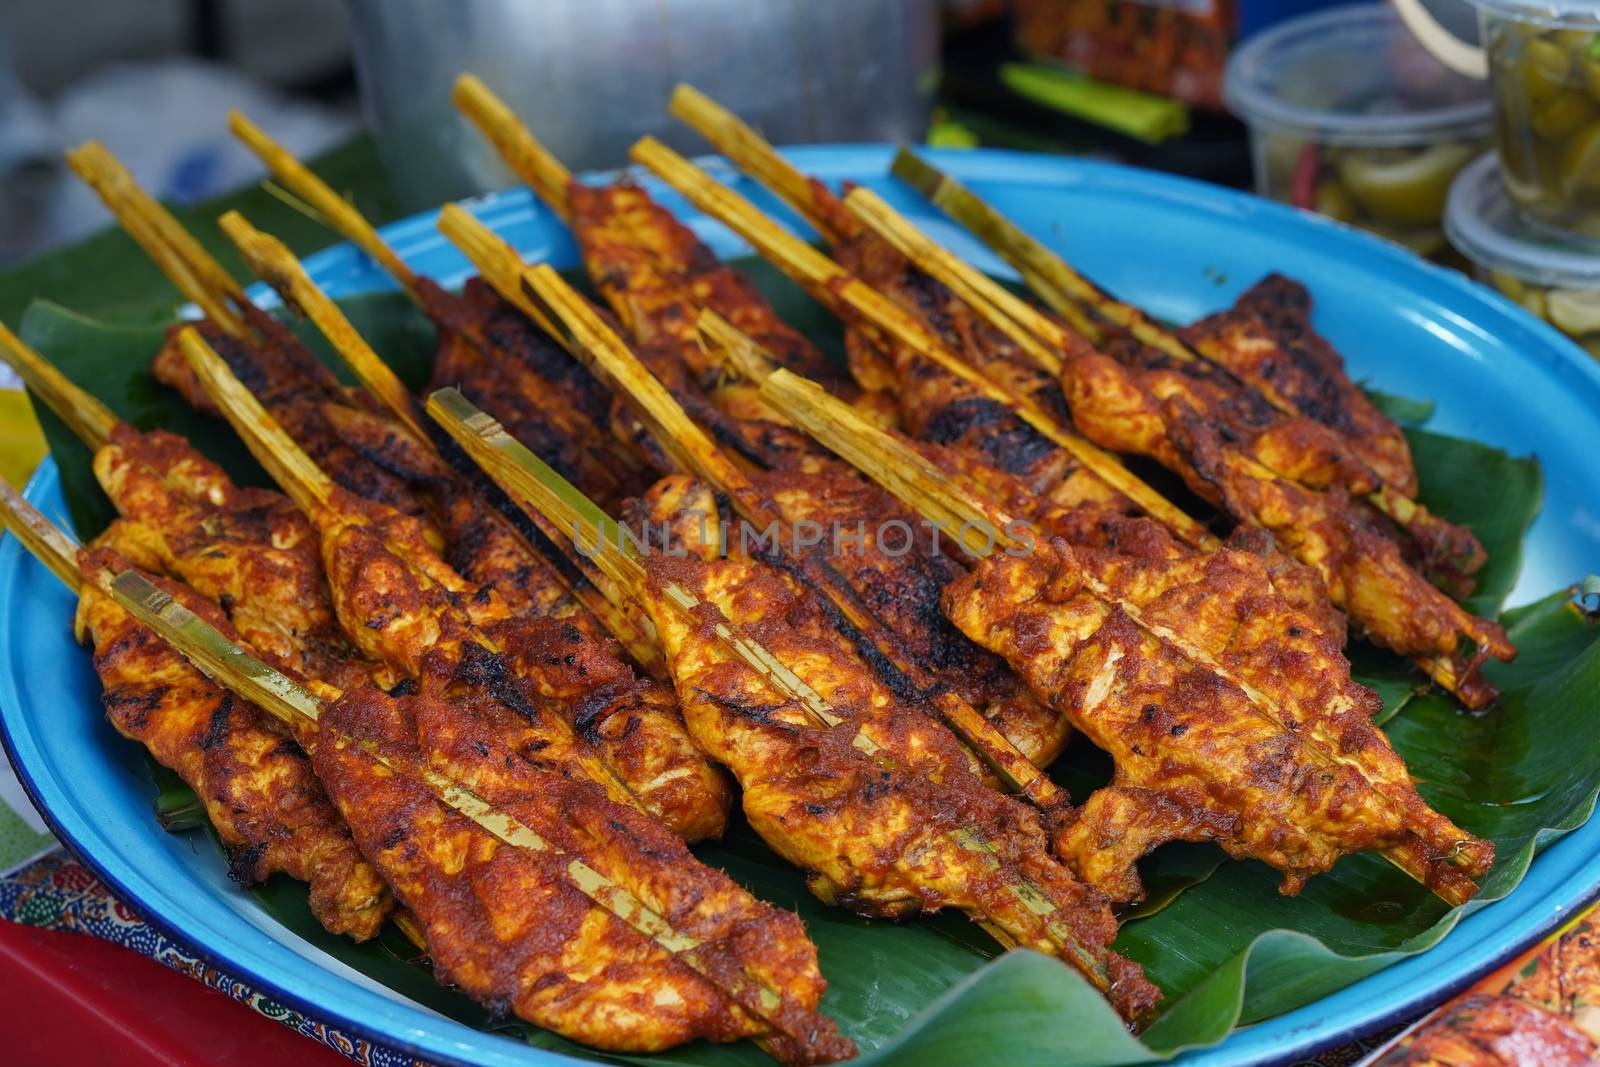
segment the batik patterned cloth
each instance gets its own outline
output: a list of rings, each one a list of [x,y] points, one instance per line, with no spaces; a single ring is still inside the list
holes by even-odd
[[[0,918],[26,925],[91,935],[140,953],[186,975],[366,1067],[414,1067],[419,1061],[398,1051],[341,1032],[285,1006],[207,964],[161,934],[115,897],[89,870],[58,849],[0,879]]]
[[[119,901],[88,870],[59,849],[0,879],[0,917],[24,924],[90,934],[126,947],[167,965],[365,1066],[378,1067],[413,1067],[418,1061],[397,1051],[342,1033],[254,991],[248,985],[212,968],[160,934]],[[1328,1051],[1295,1067],[1341,1067],[1358,1062],[1401,1028],[1396,1027],[1373,1037]]]

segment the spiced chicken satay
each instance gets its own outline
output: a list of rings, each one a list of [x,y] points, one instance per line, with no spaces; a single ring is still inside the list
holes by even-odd
[[[640,680],[603,644],[593,642],[569,622],[513,616],[492,587],[472,584],[451,568],[429,544],[427,528],[413,516],[342,490],[327,478],[193,332],[184,339],[189,358],[205,371],[197,376],[249,446],[316,526],[337,615],[347,637],[366,655],[412,677],[424,676],[430,655],[447,666],[434,669],[451,678],[495,685],[509,701],[525,708],[528,721],[520,736],[531,753],[556,742],[576,749],[592,776],[620,798],[632,797],[679,834],[693,840],[720,835],[730,800],[726,783],[681,729],[662,730],[661,723],[675,723],[670,696],[655,683]],[[557,713],[558,724],[535,712],[534,701]]]
[[[425,695],[395,698],[369,688],[348,695],[323,714],[324,728],[371,743],[382,764],[354,745],[317,744],[312,759],[360,841],[423,927],[437,975],[481,1001],[600,1050],[641,1053],[660,1051],[696,1038],[720,1042],[753,1037],[785,1064],[827,1063],[854,1055],[854,1048],[816,1008],[824,986],[815,951],[797,917],[753,898],[725,875],[697,862],[682,842],[589,782],[561,772],[558,760],[535,765],[510,754],[493,722],[498,709],[479,698],[448,702]],[[439,801],[415,776],[390,769],[426,768],[443,774],[536,835],[543,849],[516,848]],[[621,917],[630,897],[646,906],[666,931],[648,936]],[[593,893],[614,900],[612,912],[596,906]],[[766,1018],[747,1010],[746,1003],[762,1003]],[[728,993],[755,987],[743,998]]]
[[[365,862],[316,779],[305,756],[282,731],[265,726],[256,707],[217,687],[107,596],[103,583],[131,565],[115,548],[125,524],[114,522],[93,548],[79,548],[8,486],[0,486],[0,518],[34,555],[49,566],[79,597],[73,624],[76,638],[92,647],[108,719],[120,734],[145,746],[153,758],[179,775],[195,792],[230,857],[230,876],[248,885],[280,872],[308,884],[312,912],[328,931],[362,940],[375,936],[395,907],[377,872]],[[217,607],[177,583],[157,578],[166,590],[222,627],[228,625]]]
[[[1429,808],[1417,793],[1402,762],[1369,719],[1377,697],[1352,681],[1335,634],[1275,594],[1265,556],[1238,546],[1188,555],[1136,554],[1007,533],[1001,553],[992,542],[976,550],[986,558],[945,590],[945,609],[968,636],[1003,655],[1117,763],[1112,786],[1090,797],[1061,845],[1084,876],[1120,900],[1139,895],[1134,861],[1151,847],[1173,838],[1215,840],[1234,855],[1260,858],[1284,873],[1283,890],[1291,893],[1347,853],[1375,848],[1451,903],[1463,903],[1492,862],[1494,849]],[[779,371],[762,386],[775,405],[936,522],[1008,532],[1014,522],[894,438],[877,430],[812,384]]]
[[[744,809],[752,825],[779,853],[809,872],[813,893],[864,913],[895,917],[945,907],[961,908],[1006,944],[1023,944],[1060,957],[1083,973],[1129,1018],[1142,1017],[1158,995],[1134,964],[1108,951],[1116,926],[1102,896],[1081,885],[1048,854],[1048,841],[1036,812],[982,784],[971,752],[921,708],[903,701],[867,666],[813,593],[782,570],[745,558],[719,558],[715,539],[698,540],[682,556],[630,556],[603,537],[610,521],[455,391],[444,390],[430,400],[429,411],[499,482],[546,516],[574,527],[609,573],[652,615],[667,650],[692,731],[741,781]],[[675,475],[651,490],[658,508],[688,503],[697,513],[679,528],[695,529],[711,497]]]
[[[950,709],[956,716],[970,716],[975,707],[1003,736],[987,739],[1016,751],[995,751],[998,765],[1020,758],[1043,767],[1061,751],[1068,733],[1061,717],[1039,702],[999,659],[981,652],[951,627],[938,608],[938,590],[951,576],[952,563],[915,531],[915,522],[891,498],[833,462],[810,462],[801,470],[745,471],[734,464],[732,455],[770,459],[760,446],[723,452],[706,436],[729,419],[700,428],[686,410],[698,394],[683,388],[677,361],[656,362],[681,388],[664,387],[578,296],[542,267],[527,273],[508,246],[497,246],[512,265],[504,273],[483,257],[493,238],[473,239],[471,223],[458,211],[446,209],[440,225],[470,249],[486,275],[521,278],[525,296],[542,303],[535,310],[565,331],[583,330],[563,338],[565,346],[595,365],[595,372],[635,408],[664,453],[714,479],[718,491],[733,496],[745,519],[767,529],[778,519],[784,530],[772,529],[767,549],[791,559],[850,622],[897,685],[940,686],[971,707]],[[642,301],[634,309],[640,323],[649,318],[655,345],[690,346],[677,336],[676,320],[691,321],[696,312],[692,293],[653,283],[646,313]],[[887,553],[878,542],[880,532],[892,526],[905,530],[915,545]],[[793,534],[808,527],[829,538],[833,552],[795,545]],[[610,272],[620,294],[631,292],[637,272]],[[749,447],[763,435],[758,430],[739,439]],[[568,201],[576,206],[585,194],[573,188]],[[696,332],[693,343],[697,358],[704,359]],[[648,249],[666,242],[640,241]],[[1013,770],[1030,775],[1019,763]]]
[[[379,500],[405,514],[431,521],[423,533],[431,546],[443,540],[431,520],[460,521],[456,545],[476,552],[499,581],[536,580],[541,574],[533,567],[504,568],[506,539],[481,536],[489,509],[464,507],[459,497],[468,494],[436,454],[400,424],[378,413],[376,401],[363,391],[346,388],[280,324],[254,306],[218,266],[196,246],[187,254],[178,250],[193,241],[161,207],[146,197],[133,204],[108,197],[108,204],[185,291],[206,306],[231,309],[226,316],[201,324],[223,348],[234,370],[268,394],[277,413],[297,428],[313,452],[334,466],[343,485],[363,498]],[[585,728],[592,742],[613,750],[620,771],[640,773],[634,787],[664,803],[684,801],[683,811],[657,810],[693,836],[719,832],[727,803],[725,782],[697,751],[660,691],[643,700],[619,691],[598,708],[567,702],[557,705]],[[158,359],[158,369],[194,403],[210,406],[191,368],[178,366],[177,349],[169,345]],[[662,767],[639,762],[657,756],[671,757]],[[84,167],[91,178],[116,165],[113,159],[97,170]],[[430,490],[434,499],[446,506],[428,507]],[[124,174],[122,184],[138,191]],[[216,279],[201,285],[197,278]]]
[[[368,687],[341,694],[323,685],[321,698],[241,649],[217,608],[183,588],[127,569],[117,576],[103,568],[124,562],[105,549],[83,555],[83,578],[150,641],[137,643],[139,652],[163,651],[193,679],[222,697],[216,711],[205,716],[216,748],[231,734],[232,709],[258,708],[281,724],[250,766],[264,782],[229,776],[223,799],[248,804],[253,786],[278,787],[276,814],[303,829],[316,813],[283,763],[290,733],[309,751],[318,776],[376,864],[367,868],[379,894],[386,880],[410,907],[408,929],[433,957],[439,978],[453,981],[481,1002],[603,1049],[654,1052],[697,1036],[725,1041],[750,1036],[785,1064],[812,1064],[848,1057],[855,1050],[815,1008],[823,987],[814,952],[797,919],[752,898],[723,875],[698,864],[679,841],[629,808],[615,806],[593,784],[572,778],[556,749],[535,769],[505,750],[496,720],[504,711],[490,699],[454,705],[425,695],[397,698]],[[3,491],[4,517],[27,547],[70,584],[81,584],[70,542],[10,490]],[[224,808],[223,836],[249,824],[246,809]],[[177,686],[140,696],[145,711],[167,699],[183,691]],[[145,658],[135,676],[171,679],[160,662]],[[169,716],[157,746],[181,736],[182,716]],[[90,613],[114,628],[121,622],[96,604]],[[317,858],[331,872],[340,857],[326,853]],[[120,638],[114,644],[124,655],[136,645]]]
[[[1435,679],[1475,707],[1489,703],[1495,693],[1476,670],[1486,654],[1507,659],[1515,653],[1495,624],[1451,610],[1449,598],[1411,570],[1397,586],[1394,572],[1386,568],[1361,572],[1361,585],[1349,588],[1325,569],[1320,575],[1340,606],[1357,613],[1357,620],[1377,642],[1416,659]],[[962,362],[937,331],[937,323],[916,320],[914,300],[885,305],[865,291],[861,280],[782,233],[748,204],[657,143],[646,141],[635,147],[634,154],[712,213],[719,215],[827,302],[829,292],[840,295],[838,310],[848,318],[867,317],[870,331],[935,359],[942,368],[954,371]],[[1052,440],[1086,455],[1080,443],[1050,411],[1001,385],[985,372],[972,382],[990,391]],[[1336,490],[1320,493],[1302,489],[1296,501],[1301,511],[1323,521],[1318,534],[1333,536],[1349,531],[1350,499]],[[1371,610],[1374,604],[1388,599],[1438,608],[1425,616],[1431,620],[1448,619],[1460,624],[1454,634],[1431,633],[1418,645],[1414,629],[1393,626],[1391,615]],[[1080,429],[1093,440],[1090,418],[1115,423],[1130,405],[1149,403],[1138,389],[1124,387],[1115,404],[1101,396],[1092,411],[1068,400]],[[1201,543],[1166,501],[1151,497],[1146,486],[1123,482],[1124,491],[1150,514],[1158,514],[1191,542]],[[1281,545],[1304,564],[1320,571],[1329,560],[1348,557],[1347,544],[1339,543],[1335,552],[1319,555],[1309,550],[1310,540],[1304,537]],[[1233,450],[1225,452],[1239,470],[1272,481],[1270,470]],[[1283,523],[1283,515],[1243,512],[1237,517],[1270,530]],[[1147,437],[1167,430],[1166,420],[1143,416],[1134,426]],[[811,205],[827,191],[801,177],[803,203]],[[1110,483],[1119,474],[1096,459],[1095,473]],[[1466,641],[1476,646],[1471,655],[1456,651]],[[1245,494],[1234,494],[1234,503],[1252,502]],[[1220,500],[1222,494],[1209,485],[1211,499]],[[1115,367],[1114,362],[1096,354],[1093,358]],[[1063,376],[1069,390],[1074,375]]]

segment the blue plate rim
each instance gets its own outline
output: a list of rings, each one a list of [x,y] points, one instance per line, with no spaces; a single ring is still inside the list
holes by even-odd
[[[1463,940],[1463,930],[1494,909],[1505,909],[1535,878],[1534,868],[1510,897],[1466,917],[1432,950],[1398,962],[1309,1006],[1234,1032],[1221,1044],[1183,1054],[1177,1062],[1215,1064],[1286,1062],[1371,1031],[1421,1009],[1502,964],[1546,934],[1600,888],[1599,847],[1536,901],[1522,901],[1513,941],[1495,940],[1497,947],[1486,955]],[[1136,188],[1217,212],[1321,229],[1327,238],[1415,273],[1420,265],[1428,277],[1507,325],[1529,333],[1530,347],[1556,354],[1548,362],[1568,380],[1574,374],[1600,399],[1600,367],[1554,329],[1456,273],[1418,260],[1407,252],[1371,236],[1289,207],[1184,179],[1095,162],[1000,151],[921,149],[965,181],[1020,183],[1060,188],[1092,182]],[[13,675],[0,673],[0,738],[28,794],[59,838],[159,931],[200,958],[276,996],[305,1014],[380,1045],[440,1062],[479,1064],[504,1060],[473,1039],[471,1051],[491,1053],[465,1058],[433,1039],[444,1035],[422,1031],[417,1041],[313,1003],[253,965],[224,957],[168,922],[159,902],[147,900],[116,872],[80,844],[41,799],[45,794],[15,745],[6,708],[22,704]],[[825,177],[880,176],[893,149],[885,146],[809,146],[785,151],[796,163]],[[1465,946],[1454,953],[1476,956],[1422,992],[1383,1000],[1382,1007],[1362,1013],[1342,1001],[1377,992],[1376,985],[1448,956],[1457,943]],[[411,245],[438,245],[432,209],[384,227],[382,233],[405,255]],[[504,211],[547,213],[520,187],[468,201],[471,210],[491,220]],[[1580,843],[1600,844],[1600,825],[1591,819],[1542,852],[1536,869],[1542,875],[1557,857],[1578,852]],[[476,1037],[492,1036],[352,986],[381,1009],[405,1013]],[[337,244],[305,260],[313,276],[365,258],[347,244]],[[496,1042],[515,1062],[584,1063],[589,1061],[500,1039]],[[8,602],[23,553],[11,538],[0,547],[0,590]],[[60,491],[57,472],[50,458],[30,482],[26,493],[34,501]],[[10,613],[0,613],[0,653],[9,652]],[[676,208],[682,201],[648,176],[643,183]],[[716,157],[707,157],[724,177],[735,173]],[[1573,877],[1582,870],[1581,895],[1573,899]],[[1531,922],[1525,905],[1545,904]],[[1300,1018],[1313,1012],[1339,1023]],[[327,976],[349,987],[341,976]]]

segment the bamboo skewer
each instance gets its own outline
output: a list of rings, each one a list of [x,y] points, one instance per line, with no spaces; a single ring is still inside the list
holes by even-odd
[[[75,594],[79,591],[86,578],[78,563],[79,546],[59,528],[36,509],[16,490],[0,479],[0,518],[25,549],[42,563]]]
[[[526,269],[521,279],[524,288],[570,336],[573,350],[584,354],[584,362],[614,390],[629,398],[656,440],[681,468],[702,477],[730,499],[744,518],[764,528],[783,520],[778,508],[683,410],[679,404],[587,303],[547,264]],[[989,721],[958,695],[944,691],[886,632],[881,622],[861,605],[842,577],[820,560],[803,555],[795,560],[817,591],[823,595],[902,672],[920,688],[933,693],[932,703],[946,723],[1012,789],[1022,793],[1043,809],[1063,803],[1063,793]]]
[[[408,390],[391,369],[367,343],[339,309],[311,280],[300,263],[279,240],[254,228],[240,213],[231,210],[218,221],[221,229],[235,243],[252,271],[281,295],[287,304],[309,317],[327,339],[366,390],[386,405],[420,443],[429,440]]]
[[[112,431],[120,421],[106,406],[85,392],[0,322],[0,359],[13,369],[38,399],[42,401],[92,450],[97,450],[108,442]]]
[[[906,149],[900,150],[891,165],[891,173],[912,186],[957,221],[1018,270],[1052,309],[1066,316],[1068,308],[1080,315],[1089,311],[1133,334],[1136,338],[1185,363],[1200,358],[1185,344],[1155,323],[1139,309],[1113,299],[1035,239],[1010,222],[954,180],[946,176]]]
[[[523,181],[565,221],[571,221],[565,188],[572,175],[561,162],[536,140],[510,109],[475,75],[463,73],[456,81],[452,97],[454,104],[494,146],[502,158]]]
[[[825,305],[849,319],[861,319],[982,391],[984,395],[1014,412],[1031,427],[1067,451],[1083,465],[1191,544],[1209,548],[1217,540],[1201,525],[1127,470],[1117,458],[1085,440],[1029,399],[1015,395],[972,368],[902,308],[821,253],[780,228],[753,205],[653,138],[645,138],[633,146],[631,157],[651,169],[703,211],[723,222]]]
[[[586,540],[605,561],[602,568],[645,607],[652,602],[643,566],[606,535],[617,525],[558,474],[512,438],[490,416],[471,405],[457,390],[441,389],[429,399],[427,410],[517,500],[545,512],[552,520],[571,527],[575,540]],[[713,625],[720,644],[804,710],[820,726],[833,728],[845,720],[830,704],[782,661],[723,617]],[[1110,989],[1110,976],[1104,964],[1087,951],[1066,923],[1044,921],[1055,909],[1045,892],[1025,878],[1007,884],[1008,891],[1037,917],[1048,940],[1100,990]],[[707,605],[678,583],[668,583],[662,590],[665,603],[696,624]],[[998,868],[992,847],[972,828],[950,831],[950,837],[962,850],[984,854]],[[1006,948],[1016,947],[1017,939],[989,918],[974,918],[977,923]],[[882,748],[858,731],[853,744],[868,757],[882,758]]]
[[[525,263],[516,251],[483,223],[457,204],[447,204],[439,211],[438,230],[457,246],[499,296],[510,303],[565,348],[569,342],[564,333],[522,289],[520,279]]]
[[[872,190],[863,187],[852,190],[843,201],[848,210],[921,270],[951,290],[957,297],[974,308],[986,322],[1002,332],[1041,368],[1058,376],[1065,367],[1059,349],[1073,342],[1067,330],[922,233]]]
[[[180,336],[180,343],[187,361],[211,398],[256,459],[291,498],[313,521],[331,500],[335,484],[268,413],[196,331],[188,327]],[[649,815],[640,801],[595,753],[576,743],[577,759],[591,779],[603,786],[615,801],[628,804]],[[491,652],[500,650],[488,636],[474,629],[471,638]],[[549,718],[549,726],[570,735],[570,727],[558,716]]]
[[[1010,533],[1016,521],[997,506],[981,501],[935,465],[865,419],[818,385],[781,368],[770,374],[760,388],[764,398],[793,422],[930,520],[974,555],[987,555],[998,547],[1021,549],[1027,544]],[[1116,605],[1141,628],[1244,692],[1252,708],[1281,731],[1295,735],[1313,758],[1325,764],[1347,764],[1361,771],[1360,765],[1291,727],[1291,718],[1277,702],[1172,629],[1150,623],[1138,606],[1121,598],[1090,573],[1078,575],[1099,599]],[[1466,875],[1430,879],[1427,865],[1410,852],[1398,847],[1383,850],[1384,857],[1453,906],[1465,903],[1478,888]],[[1465,856],[1445,857],[1460,867],[1467,864]]]
[[[850,236],[840,232],[826,214],[816,209],[812,179],[781,156],[770,143],[738,116],[689,84],[681,83],[674,88],[668,107],[670,113],[700,132],[723,155],[780,197],[830,243],[836,243]]]
[[[299,508],[308,515],[314,515],[329,503],[336,485],[298,446],[234,375],[196,329],[187,326],[180,334],[178,342],[192,369],[252,455]]]
[[[780,229],[745,200],[719,184],[694,165],[648,137],[634,146],[635,157],[688,197],[698,207],[727,224],[823,303],[850,318],[859,316],[984,391],[987,396],[1004,405],[1047,438],[1068,449],[1087,467],[1188,543],[1209,550],[1220,544],[1214,536],[1143,482],[1136,480],[1117,459],[1067,430],[1052,415],[969,366],[899,308],[821,254]],[[1451,692],[1460,693],[1464,677],[1454,656],[1426,656],[1413,659],[1425,673]],[[1425,509],[1391,500],[1387,503],[1415,518],[1422,517]],[[1276,479],[1276,475],[1258,464],[1250,463],[1257,476]],[[1480,646],[1490,643],[1487,636],[1471,635]]]
[[[243,319],[228,305],[243,306],[244,294],[235,281],[162,206],[145,192],[115,157],[98,142],[90,141],[66,154],[70,167],[96,192],[121,225],[172,280],[186,298],[197,305],[218,326],[234,336],[243,336],[247,330]]]
[[[312,282],[297,259],[282,243],[250,226],[237,212],[230,212],[221,219],[222,228],[235,242],[254,272],[280,293],[287,303],[308,313],[340,358],[345,362],[362,386],[379,399],[405,424],[421,446],[437,454],[431,434],[422,422],[416,402],[395,373],[366,342],[335,303]],[[638,664],[653,675],[661,673],[653,640],[620,610],[608,582],[587,583],[574,575],[552,568],[555,578],[606,627]],[[563,541],[541,516],[534,524],[558,550]],[[584,571],[581,560],[568,560],[580,573]]]
[[[1035,291],[1056,311],[1086,303],[1099,316],[1128,330],[1136,339],[1182,362],[1209,360],[1138,308],[1116,300],[1074,270],[1067,263],[960,185],[904,148],[897,155],[890,171],[905,180],[1024,274]],[[1366,498],[1380,511],[1405,529],[1432,518],[1427,509],[1383,481]],[[1273,391],[1253,390],[1281,413],[1296,417],[1309,417],[1298,407]]]
[[[380,236],[361,213],[301,163],[297,158],[274,141],[237,110],[229,110],[230,131],[242,141],[264,162],[275,177],[325,218],[334,229],[345,235],[396,279],[407,293],[416,299],[417,276]]]
[[[563,850],[511,814],[497,808],[441,772],[425,765],[402,765],[379,752],[374,744],[328,730],[319,723],[328,704],[308,689],[258,660],[137,572],[127,571],[113,578],[108,572],[93,577],[137,620],[180,653],[207,677],[283,722],[308,748],[324,742],[357,748],[390,773],[412,778],[424,784],[435,798],[507,846],[567,858],[563,874],[568,883],[605,912],[636,931],[720,990],[730,1001],[780,1033],[788,1033],[779,1019],[785,996],[746,971],[730,977],[724,968],[710,966],[695,954],[707,943],[675,928],[669,920],[626,887],[600,872],[578,855]],[[8,486],[0,486],[0,516],[31,551],[74,590],[86,579],[76,565],[76,546]],[[804,1042],[805,1034],[788,1034]]]

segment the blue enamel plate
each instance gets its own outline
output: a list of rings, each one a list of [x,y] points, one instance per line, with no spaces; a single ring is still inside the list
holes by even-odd
[[[1349,360],[1353,375],[1394,393],[1438,402],[1431,428],[1539,457],[1548,489],[1544,509],[1526,544],[1526,562],[1511,602],[1526,602],[1592,572],[1600,561],[1600,466],[1591,458],[1600,434],[1600,366],[1546,325],[1470,281],[1366,235],[1261,199],[1152,173],[1061,158],[984,151],[930,152],[945,169],[1110,289],[1169,320],[1188,321],[1227,304],[1247,285],[1275,268],[1307,282],[1316,298],[1316,325]],[[138,751],[113,733],[100,711],[98,682],[68,629],[73,600],[8,537],[0,546],[0,715],[11,762],[55,830],[121,897],[180,944],[271,997],[373,1043],[432,1062],[495,1065],[579,1062],[449,1021],[358,975],[285,931],[228,881],[220,856],[156,826]],[[1303,1009],[1243,1030],[1214,1048],[1187,1054],[1181,1063],[1227,1065],[1288,1060],[1418,1011],[1526,947],[1600,890],[1600,821],[1592,821],[1543,852],[1514,893],[1464,919],[1440,944]],[[817,147],[791,153],[802,169],[834,182],[848,179],[874,187],[921,225],[987,270],[1004,275],[1001,264],[909,190],[887,176],[890,149]],[[577,251],[561,224],[523,189],[476,201],[475,213],[532,259],[573,266]],[[384,233],[414,269],[453,285],[468,275],[468,264],[435,230],[432,213],[389,226]],[[343,244],[308,259],[311,275],[335,296],[392,287],[380,270]],[[652,181],[648,188],[724,257],[748,253],[740,241]],[[46,461],[28,489],[29,498],[58,521],[66,518],[55,467]],[[776,201],[746,180],[738,188],[770,210]]]

